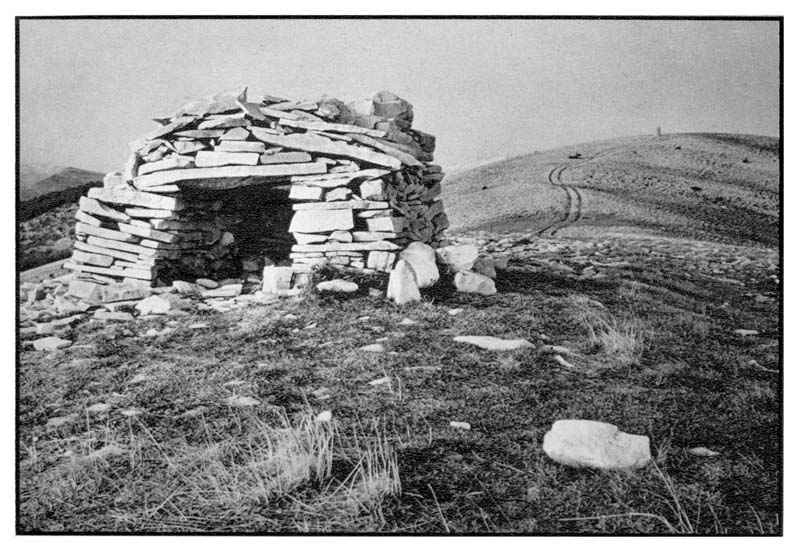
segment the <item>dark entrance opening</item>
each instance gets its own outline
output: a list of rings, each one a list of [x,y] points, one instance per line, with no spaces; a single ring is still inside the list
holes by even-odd
[[[289,186],[263,182],[251,184],[223,190],[186,187],[182,189],[182,197],[190,206],[188,214],[193,220],[203,224],[206,237],[203,249],[186,255],[178,264],[170,279],[209,277],[218,280],[228,278],[246,278],[250,275],[259,275],[267,260],[277,264],[289,262],[289,256],[294,240],[289,230],[293,212],[289,197]]]

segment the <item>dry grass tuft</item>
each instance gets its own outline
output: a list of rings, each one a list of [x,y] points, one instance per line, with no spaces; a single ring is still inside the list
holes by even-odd
[[[625,367],[638,364],[644,352],[652,338],[652,333],[642,319],[634,316],[630,316],[618,319],[607,314],[594,311],[585,311],[580,314],[581,321],[587,329],[592,345],[598,347],[607,355],[620,365]]]
[[[250,413],[241,417],[242,433],[213,437],[205,424],[206,441],[164,440],[153,435],[143,422],[132,423],[128,440],[104,442],[114,453],[100,453],[90,450],[101,443],[93,433],[86,442],[75,442],[80,450],[70,461],[46,472],[47,484],[24,491],[23,501],[35,497],[51,502],[101,502],[104,485],[121,487],[106,513],[122,530],[173,531],[315,531],[378,530],[384,525],[382,500],[401,491],[397,458],[382,423],[376,421],[363,429],[342,435],[336,420],[320,423],[310,411],[291,418],[281,411],[265,419]],[[36,450],[32,445],[28,451],[30,461],[36,466]]]

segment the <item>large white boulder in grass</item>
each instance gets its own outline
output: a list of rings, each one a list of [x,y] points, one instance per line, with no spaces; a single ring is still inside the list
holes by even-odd
[[[448,266],[453,271],[468,271],[472,268],[473,264],[478,257],[479,251],[477,247],[473,245],[465,244],[467,245],[450,245],[436,249],[436,255],[442,263]]]
[[[484,275],[470,271],[459,271],[454,278],[454,284],[459,292],[479,294],[489,296],[497,293],[494,281],[490,278]]]
[[[387,298],[393,299],[396,304],[401,305],[407,303],[421,300],[421,296],[417,285],[415,273],[410,265],[407,261],[400,258],[390,274],[387,291]]]
[[[423,242],[417,241],[411,243],[400,253],[399,257],[409,263],[416,276],[416,281],[418,288],[427,288],[436,283],[439,279],[439,271],[436,262],[435,252],[433,248]]]
[[[641,468],[651,460],[648,436],[635,435],[622,432],[614,425],[602,422],[586,420],[558,420],[544,436],[543,449],[552,460],[568,466],[607,469]]]

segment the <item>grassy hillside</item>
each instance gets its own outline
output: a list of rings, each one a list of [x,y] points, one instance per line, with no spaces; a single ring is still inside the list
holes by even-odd
[[[224,314],[192,307],[188,316],[145,318],[129,323],[82,322],[62,333],[76,344],[55,354],[23,350],[20,359],[20,523],[23,531],[224,531],[456,533],[675,533],[750,534],[781,533],[781,384],[778,311],[777,253],[755,248],[654,239],[539,240],[483,235],[484,250],[511,255],[510,267],[498,275],[496,296],[460,295],[444,286],[427,293],[424,303],[399,308],[363,291],[351,300],[310,295],[300,300],[246,306]],[[583,418],[612,422],[627,432],[649,435],[655,463],[637,472],[602,472],[561,466],[548,459],[541,448],[544,432],[559,418]],[[529,339],[538,349],[496,354],[453,341],[455,336],[472,334]],[[704,446],[720,454],[704,458],[689,451]],[[320,425],[313,418],[331,410],[332,423]],[[359,348],[378,342],[385,350],[369,353]],[[739,337],[735,329],[757,329],[757,336]],[[470,423],[471,430],[452,429],[452,421]]]
[[[19,530],[23,532],[326,532],[616,534],[781,534],[783,530],[783,394],[777,143],[769,138],[702,134],[617,139],[518,157],[446,179],[445,205],[458,237],[472,239],[486,254],[508,257],[508,269],[498,271],[496,296],[458,294],[446,282],[423,292],[423,302],[399,307],[367,291],[379,282],[366,278],[354,297],[308,295],[264,304],[241,302],[222,312],[197,299],[180,315],[139,317],[127,322],[93,321],[90,313],[53,330],[75,344],[52,354],[21,346],[18,367]],[[542,438],[554,421],[566,418],[600,420],[649,437],[654,461],[641,470],[608,472],[565,467],[550,460],[542,450]],[[72,214],[66,206],[24,226],[27,247],[47,246]],[[461,334],[529,339],[536,347],[513,352],[489,352],[453,340]],[[28,340],[53,317],[46,306],[25,306],[20,319]],[[698,446],[719,454],[704,457]],[[380,352],[361,349],[379,343]]]
[[[79,198],[84,195],[89,188],[102,185],[102,174],[95,172],[69,167],[30,165],[22,164],[20,168],[19,179],[17,215],[17,226],[19,241],[17,252],[19,269],[26,270],[70,256],[74,234],[75,214]]]
[[[563,184],[573,187],[580,196],[580,211],[576,221],[558,232],[562,236],[589,237],[600,234],[664,235],[733,243],[745,243],[777,246],[779,239],[779,141],[770,137],[717,134],[675,134],[658,137],[632,137],[577,145],[519,157],[486,166],[444,179],[444,200],[454,229],[484,229],[496,231],[527,231],[535,234],[563,216],[567,199],[563,185],[553,185],[548,178],[552,171],[564,167],[557,175]]]
[[[19,242],[17,253],[19,270],[23,271],[71,256],[75,232],[75,214],[77,210],[77,202],[62,205],[49,209],[43,213],[23,221],[18,220],[17,227]]]
[[[63,168],[59,167],[51,168],[55,172],[40,180],[33,179],[44,173],[32,168],[20,166],[19,199],[17,213],[18,219],[25,221],[48,212],[63,205],[77,203],[78,200],[89,188],[102,185],[103,174],[86,170],[71,167]]]

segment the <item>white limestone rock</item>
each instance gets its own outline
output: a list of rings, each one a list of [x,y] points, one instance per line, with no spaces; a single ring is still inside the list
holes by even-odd
[[[33,341],[33,346],[36,351],[53,351],[71,346],[73,342],[69,340],[63,339],[56,337],[50,336]]]
[[[260,404],[260,400],[253,397],[247,396],[234,395],[225,399],[226,405],[236,408],[243,408],[252,407],[256,406]]]
[[[496,289],[494,281],[488,277],[471,271],[459,271],[454,278],[454,284],[459,292],[487,295],[485,296],[496,294]]]
[[[93,301],[101,301],[103,294],[103,285],[78,279],[74,279],[70,282],[67,294],[81,299]]]
[[[232,283],[223,285],[215,289],[210,289],[203,292],[202,295],[205,298],[230,298],[239,296],[242,293],[243,283]]]
[[[558,420],[544,436],[543,450],[552,460],[565,465],[575,467],[588,467],[602,469],[617,469],[640,468],[646,465],[651,459],[648,437],[621,432],[616,426],[602,422],[586,420]]]
[[[53,307],[59,316],[66,316],[73,315],[87,311],[92,306],[83,300],[76,302],[64,296],[56,296],[53,302]]]
[[[421,297],[413,269],[407,261],[400,259],[395,266],[390,275],[387,290],[387,298],[394,300],[395,304],[402,305],[411,302],[420,301]]]
[[[494,263],[491,258],[478,258],[473,264],[472,271],[490,278],[491,279],[496,279],[496,272]]]
[[[195,284],[205,289],[214,289],[219,287],[219,285],[216,281],[209,279],[203,278],[195,280]]]
[[[531,348],[535,347],[532,343],[524,339],[504,339],[488,336],[457,336],[453,339],[457,342],[472,344],[481,348],[493,351],[511,351],[526,348]]]
[[[106,310],[97,310],[94,314],[93,318],[97,320],[106,321],[128,322],[135,320],[132,314],[126,312],[118,311],[114,312]]]
[[[396,257],[396,253],[375,250],[370,252],[367,258],[367,268],[383,272],[390,272],[394,264]]]
[[[497,269],[505,270],[508,268],[509,258],[506,256],[502,256],[500,257],[494,257],[493,262],[494,268]]]
[[[279,294],[283,291],[287,291],[291,289],[293,270],[291,267],[268,266],[263,269],[262,286],[263,293],[275,294]]]
[[[175,280],[177,281],[173,281],[172,288],[174,291],[180,294],[196,294],[199,290],[198,285],[185,281]]]
[[[289,231],[293,233],[315,233],[339,230],[351,230],[354,226],[352,209],[333,209],[331,210],[299,210],[295,212],[290,225]]]
[[[427,288],[436,283],[439,279],[439,271],[436,263],[435,252],[433,248],[422,242],[417,241],[409,244],[404,251],[400,253],[399,257],[407,262],[414,271],[418,288]]]
[[[356,283],[340,279],[331,280],[320,282],[316,287],[319,292],[331,292],[352,293],[357,291],[359,287]]]
[[[453,271],[469,271],[478,257],[479,252],[477,247],[473,245],[449,245],[438,249],[436,253],[439,260]]]
[[[149,296],[138,303],[135,307],[142,315],[157,315],[173,313],[179,310],[183,304],[181,299],[177,297],[172,297],[167,294]]]
[[[359,348],[361,351],[377,353],[381,353],[385,351],[385,349],[383,345],[379,343],[374,343],[376,344],[371,344],[363,346]]]

